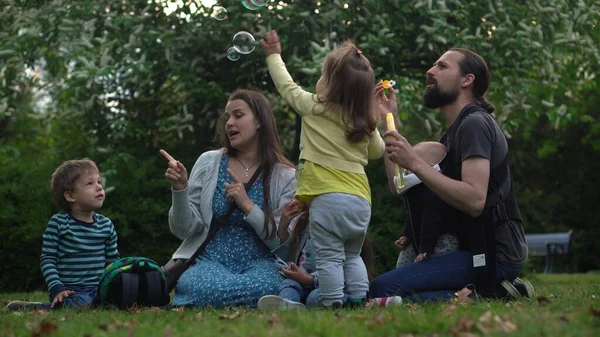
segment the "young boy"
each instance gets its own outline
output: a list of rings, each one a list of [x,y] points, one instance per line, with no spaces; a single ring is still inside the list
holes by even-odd
[[[51,218],[43,235],[43,243],[40,261],[41,269],[50,293],[50,303],[13,301],[6,306],[10,310],[18,310],[26,308],[43,309],[65,307],[76,308],[90,305],[97,292],[97,287],[105,267],[119,258],[117,247],[117,234],[111,221],[106,217],[94,212],[100,209],[105,199],[105,195],[101,182],[98,168],[94,162],[88,159],[66,161],[60,165],[51,176],[51,195],[55,204],[64,210]]]

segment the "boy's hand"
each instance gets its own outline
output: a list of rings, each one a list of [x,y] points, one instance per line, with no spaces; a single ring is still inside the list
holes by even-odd
[[[260,40],[260,43],[265,51],[265,53],[267,57],[273,54],[281,54],[281,45],[278,36],[277,32],[274,30],[272,30],[267,32],[264,38]]]
[[[160,153],[169,161],[168,168],[165,174],[166,179],[170,182],[171,185],[174,190],[182,190],[187,187],[188,183],[187,171],[183,164],[176,160],[169,154],[164,150],[160,149]]]
[[[402,236],[397,240],[395,241],[395,245],[399,247],[399,248],[403,250],[406,249],[410,241],[408,237],[406,236]]]
[[[53,308],[56,306],[54,305],[60,304],[62,303],[64,299],[74,294],[75,294],[75,292],[71,290],[65,290],[56,295],[51,304],[51,308]]]
[[[312,286],[313,282],[313,277],[305,271],[297,266],[294,262],[290,262],[289,267],[282,267],[282,271],[287,278],[294,280],[306,286]]]

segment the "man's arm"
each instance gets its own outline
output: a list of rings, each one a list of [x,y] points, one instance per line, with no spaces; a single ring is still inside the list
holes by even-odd
[[[462,182],[449,178],[438,172],[421,159],[416,162],[413,171],[431,190],[449,205],[473,217],[479,216],[484,208],[487,196],[487,191],[490,174],[490,163],[488,159],[481,157],[470,157],[462,162]]]

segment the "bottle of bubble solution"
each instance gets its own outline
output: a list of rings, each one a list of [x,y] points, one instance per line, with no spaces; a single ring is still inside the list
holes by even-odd
[[[401,169],[396,163],[395,167],[396,183],[397,188],[402,188],[404,187],[403,176],[403,169]],[[389,111],[386,115],[387,130],[389,131],[392,130],[396,130],[393,114]]]

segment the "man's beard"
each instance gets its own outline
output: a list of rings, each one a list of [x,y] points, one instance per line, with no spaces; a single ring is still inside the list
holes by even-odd
[[[451,91],[444,91],[440,90],[437,84],[432,88],[426,88],[423,98],[423,105],[428,108],[435,109],[453,103],[457,100],[459,93],[458,89]]]

